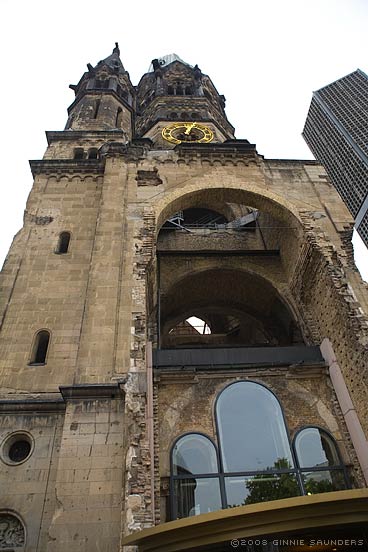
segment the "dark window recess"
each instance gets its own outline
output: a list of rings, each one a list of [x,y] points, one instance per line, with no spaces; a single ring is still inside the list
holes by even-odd
[[[188,87],[185,87],[185,95],[192,95],[192,88],[190,86],[186,86]]]
[[[83,159],[84,157],[84,149],[82,148],[75,148],[74,151],[74,159]]]
[[[175,112],[171,112],[169,118],[173,119],[177,119],[178,117],[177,113]]]
[[[88,159],[98,159],[98,149],[96,148],[90,148],[88,152]]]
[[[31,445],[29,441],[23,440],[16,441],[10,446],[8,454],[9,458],[12,462],[21,462],[27,458],[30,453],[31,449]]]
[[[108,89],[109,87],[109,80],[107,79],[96,79],[95,82],[95,88],[102,89]]]
[[[172,86],[168,86],[168,90],[167,88],[168,95],[174,95],[174,90]]]
[[[101,101],[100,99],[97,99],[95,103],[95,108],[93,118],[96,119],[98,115],[99,110]]]
[[[54,251],[58,254],[64,254],[68,252],[68,249],[70,241],[70,237],[71,237],[69,232],[62,232],[59,237],[58,245],[56,251]]]
[[[122,109],[119,107],[117,110],[116,116],[115,125],[116,128],[120,128],[122,123]]]
[[[50,337],[50,333],[45,330],[41,330],[37,335],[35,341],[31,360],[30,364],[44,364],[46,361],[47,352],[49,344]]]
[[[183,95],[183,88],[181,86],[177,86],[176,89],[176,95]]]

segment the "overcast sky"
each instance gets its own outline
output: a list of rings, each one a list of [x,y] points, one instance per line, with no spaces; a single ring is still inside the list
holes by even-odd
[[[64,0],[60,2],[37,0],[0,0],[0,47],[2,62],[1,111],[2,163],[0,193],[0,267],[14,235],[21,227],[25,203],[32,184],[28,159],[41,159],[46,148],[45,130],[62,130],[65,126],[68,105],[72,103],[74,94],[67,85],[77,83],[89,62],[93,65],[111,53],[115,41],[119,42],[123,64],[129,72],[134,85],[146,71],[152,59],[173,52],[192,65],[197,63],[204,73],[209,75],[220,93],[226,95],[228,119],[235,126],[237,138],[246,138],[257,145],[258,152],[268,158],[313,159],[301,135],[313,91],[359,68],[368,73],[368,0],[234,0],[132,1]],[[363,246],[358,258],[362,274],[368,281],[368,262],[364,269],[361,263],[368,258],[367,249]]]

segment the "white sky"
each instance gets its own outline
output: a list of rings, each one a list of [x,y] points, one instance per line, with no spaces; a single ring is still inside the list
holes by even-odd
[[[93,65],[111,53],[115,41],[119,42],[123,64],[130,74],[133,84],[137,84],[153,58],[173,52],[192,65],[196,64],[211,77],[219,92],[227,96],[227,117],[235,127],[237,138],[246,138],[257,145],[258,152],[268,158],[312,159],[311,154],[301,135],[313,91],[359,68],[368,73],[368,0],[362,0],[216,0],[155,0],[126,1],[65,0],[58,2],[39,0],[0,0],[0,48],[2,61],[1,112],[2,166],[0,188],[0,267],[14,235],[21,228],[23,212],[32,181],[28,159],[41,159],[46,148],[45,130],[63,130],[66,121],[68,105],[72,104],[74,93],[67,87],[71,83],[76,84],[85,70],[87,61]],[[362,245],[357,260],[362,273],[368,281],[368,250]]]

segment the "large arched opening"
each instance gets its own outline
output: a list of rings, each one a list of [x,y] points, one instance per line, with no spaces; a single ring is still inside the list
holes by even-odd
[[[190,273],[174,282],[161,296],[161,343],[163,347],[204,346],[208,347],[247,346],[282,346],[304,343],[296,321],[286,304],[281,299],[274,287],[268,282],[256,274],[237,269],[224,268],[220,267]],[[193,316],[206,321],[212,332],[193,334],[193,330],[182,323]],[[174,331],[181,326],[181,332]]]
[[[156,270],[157,278],[151,278],[150,295],[151,319],[157,338],[157,347],[245,347],[289,346],[308,342],[308,331],[288,288],[298,257],[303,236],[303,226],[295,207],[266,190],[263,195],[254,187],[240,188],[233,185],[204,187],[199,183],[170,193],[154,205],[157,223]],[[193,316],[205,325],[199,328],[187,321]]]

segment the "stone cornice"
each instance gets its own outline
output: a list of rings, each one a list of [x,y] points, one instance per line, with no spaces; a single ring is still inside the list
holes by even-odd
[[[104,139],[111,140],[112,138],[117,140],[120,138],[125,138],[125,132],[116,129],[116,130],[101,130],[96,131],[88,130],[74,130],[52,131],[46,131],[46,136],[48,145],[55,141],[74,141],[80,139],[84,140],[89,138],[100,139]]]
[[[29,161],[33,177],[39,174],[51,175],[56,174],[74,173],[103,174],[104,172],[104,160],[94,160],[56,159],[46,159],[44,160],[31,160]]]
[[[36,412],[57,412],[65,410],[65,403],[59,394],[54,398],[23,398],[9,399],[0,399],[0,412],[17,413]]]
[[[207,144],[195,143],[187,143],[183,142],[175,146],[174,150],[178,153],[179,157],[186,157],[191,155],[211,157],[215,156],[221,158],[223,155],[229,158],[234,157],[249,157],[263,159],[257,152],[255,144],[251,144],[246,140],[228,140],[222,143]]]
[[[322,165],[318,161],[314,160],[306,159],[308,160],[289,159],[269,158],[264,158],[264,163],[268,165],[274,164],[276,165],[281,164],[286,164],[298,166],[310,165],[311,166],[320,166],[324,173],[325,171]]]
[[[101,97],[101,95],[108,95],[112,96],[123,105],[127,109],[133,114],[134,110],[132,106],[126,101],[126,99],[118,95],[116,91],[112,89],[85,89],[80,92],[72,103],[68,108],[68,114],[70,114],[74,107],[87,95],[89,95]]]
[[[59,412],[65,410],[65,403],[71,399],[102,399],[121,398],[125,395],[122,386],[124,382],[120,382],[105,384],[85,384],[65,386],[59,386],[60,393],[55,394],[55,396],[41,397],[27,396],[20,398],[18,394],[14,399],[9,398],[5,399],[0,399],[0,412],[5,413],[52,412]]]
[[[124,392],[122,388],[123,381],[121,382],[102,384],[79,384],[68,386],[60,386],[59,389],[64,401],[72,399],[85,399],[120,398],[124,397]]]

